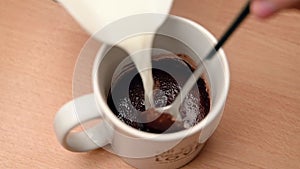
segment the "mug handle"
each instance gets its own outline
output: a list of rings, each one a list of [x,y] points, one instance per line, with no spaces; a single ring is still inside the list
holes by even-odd
[[[98,111],[94,98],[94,94],[89,94],[77,98],[63,105],[60,109],[56,114],[54,121],[54,129],[58,140],[62,146],[68,150],[76,152],[84,152],[96,149],[104,146],[108,144],[111,137],[111,128],[107,125],[103,119],[102,113]],[[82,126],[83,123],[96,119],[100,119],[100,123],[90,128],[86,129]],[[71,131],[80,125],[83,131],[77,132]]]

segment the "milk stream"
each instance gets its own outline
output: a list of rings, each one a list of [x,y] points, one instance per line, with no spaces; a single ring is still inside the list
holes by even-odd
[[[95,38],[107,44],[115,44],[116,40],[111,38],[115,36],[97,36],[96,33],[107,25],[122,18],[133,15],[147,13],[153,13],[168,14],[174,0],[83,0],[79,1],[73,0],[58,0],[87,32],[96,36]],[[127,39],[118,44],[116,44],[128,52],[141,76],[145,93],[145,107],[148,108],[154,105],[152,92],[153,88],[153,82],[151,66],[151,50],[145,50],[149,52],[142,52],[143,56],[139,55],[137,51],[151,48],[154,36],[147,34],[148,35],[137,36]],[[147,20],[143,21],[146,23],[137,23],[133,25],[141,28],[141,30],[145,29],[149,30],[149,24],[152,32],[154,32],[164,23],[164,19],[158,18],[153,23],[151,22],[146,24]],[[108,32],[113,35],[119,33],[119,31],[126,31],[121,28],[116,32]]]
[[[153,38],[154,40],[154,35],[149,34],[147,35],[142,35],[133,37],[125,40],[118,44],[121,47],[127,50],[130,55],[131,59],[134,63],[141,77],[143,83],[143,87],[145,92],[144,94],[145,104],[146,109],[151,108],[149,107],[154,107],[153,95],[152,90],[153,92],[153,85],[154,85],[152,73],[151,52],[151,50],[149,50],[152,46]],[[141,53],[140,50],[144,50]]]

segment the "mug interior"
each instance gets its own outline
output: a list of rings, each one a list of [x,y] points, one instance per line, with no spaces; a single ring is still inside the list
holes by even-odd
[[[216,39],[208,31],[198,24],[186,19],[174,16],[170,16],[157,32],[153,44],[153,48],[164,49],[161,51],[168,51],[175,54],[185,54],[191,57],[196,63],[200,62],[214,45],[216,43]],[[113,46],[103,45],[96,58],[94,69],[93,85],[97,103],[104,116],[116,127],[124,130],[134,136],[139,137],[152,137],[156,134],[140,131],[127,125],[119,120],[110,109],[107,104],[107,98],[112,82],[114,73],[118,66],[124,59],[128,58],[128,54],[120,48]],[[229,69],[224,51],[220,49],[216,56],[204,65],[206,69],[205,78],[209,92],[211,107],[207,116],[200,122],[196,125],[188,129],[173,133],[165,134],[160,134],[159,139],[175,139],[182,136],[182,133],[188,134],[186,133],[192,134],[200,130],[207,125],[220,113],[222,113],[222,108],[226,100],[229,87]]]

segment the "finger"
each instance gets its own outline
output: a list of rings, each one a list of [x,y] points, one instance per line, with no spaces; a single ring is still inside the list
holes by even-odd
[[[265,18],[272,15],[278,11],[285,8],[291,8],[296,7],[294,8],[300,7],[300,0],[253,0],[251,6],[251,12],[255,15],[261,18]]]
[[[264,0],[254,0],[251,5],[251,12],[255,15],[261,18],[265,18],[271,15],[277,11],[277,8],[272,1]]]

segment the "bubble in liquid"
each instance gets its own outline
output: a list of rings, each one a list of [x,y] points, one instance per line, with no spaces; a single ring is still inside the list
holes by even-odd
[[[155,107],[163,107],[167,105],[167,99],[168,99],[166,95],[166,92],[163,91],[158,89],[154,89],[156,90],[153,90],[153,94],[154,102]]]

